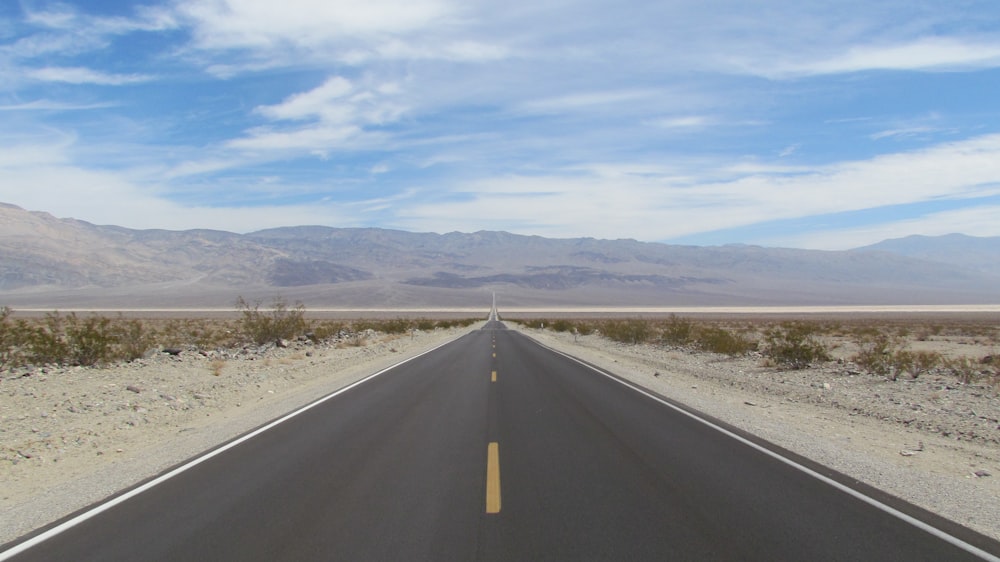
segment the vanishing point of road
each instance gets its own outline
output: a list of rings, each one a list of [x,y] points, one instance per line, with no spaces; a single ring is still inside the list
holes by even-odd
[[[215,560],[253,561],[504,560],[884,560],[917,561],[999,560],[1000,546],[994,541],[872,491],[861,491],[846,478],[781,451],[504,328],[494,311],[485,327],[326,397],[289,416],[223,446],[134,489],[4,547],[0,560],[144,561]]]

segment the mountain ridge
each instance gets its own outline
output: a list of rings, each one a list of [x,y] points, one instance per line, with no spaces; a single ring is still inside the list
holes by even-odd
[[[890,244],[846,251],[821,251],[736,244],[706,247],[673,245],[625,239],[566,238],[554,239],[498,231],[419,233],[380,228],[338,228],[314,225],[273,228],[242,234],[209,229],[179,231],[100,226],[0,203],[0,304],[46,306],[50,304],[92,306],[104,302],[165,306],[201,305],[227,297],[282,294],[316,306],[377,307],[465,306],[482,302],[490,291],[504,294],[508,304],[597,305],[722,305],[956,303],[1000,303],[1000,272],[968,266],[977,262],[970,253],[963,265],[927,259],[933,252],[892,253]],[[979,251],[985,255],[1000,243],[990,240]]]

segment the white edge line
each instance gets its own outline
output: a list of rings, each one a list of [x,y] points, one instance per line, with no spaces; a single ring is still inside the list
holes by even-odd
[[[0,553],[0,561],[4,561],[64,532],[73,527],[192,468],[318,405],[370,380],[402,365],[432,352],[459,339],[467,334],[462,334],[419,354],[392,365],[352,383],[314,401],[272,422],[186,463],[144,484],[74,517],[28,540]]]
[[[550,347],[527,336],[536,343],[622,385],[648,397],[721,433],[827,484],[864,502],[888,514],[898,518],[959,548],[990,562],[1000,562],[1000,558],[909,515],[864,494],[741,436],[714,423],[667,401],[644,388],[587,363],[573,356]]]

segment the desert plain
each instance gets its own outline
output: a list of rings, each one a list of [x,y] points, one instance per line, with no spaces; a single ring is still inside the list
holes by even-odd
[[[687,310],[520,310],[502,314],[508,327],[716,419],[993,538],[1000,539],[1000,389],[995,369],[984,362],[1000,353],[1000,307],[922,307],[915,310],[875,309]],[[49,366],[0,372],[0,542],[7,542],[130,487],[366,376],[482,327],[482,322],[469,326],[391,334],[371,332],[350,341],[292,341],[288,345],[236,350],[186,348],[175,354],[154,350],[135,361],[98,367]],[[637,343],[615,341],[595,332],[553,331],[543,318],[595,323],[605,319],[645,317],[663,320],[673,315],[750,332],[790,321],[816,322],[832,328],[818,335],[831,356],[801,369],[782,368],[758,351],[732,356],[654,341]],[[942,367],[918,374],[887,376],[867,372],[852,360],[858,350],[853,334],[858,327],[892,334],[907,350],[924,351],[982,366],[978,374],[964,381]],[[326,311],[307,313],[335,317],[363,314],[390,318],[407,316],[406,311]],[[189,311],[132,311],[130,315],[188,316],[205,312]],[[409,315],[469,316],[461,310],[423,310]]]

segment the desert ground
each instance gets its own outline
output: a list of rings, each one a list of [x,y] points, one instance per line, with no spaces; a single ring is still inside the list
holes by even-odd
[[[461,335],[479,325],[389,336],[373,333],[351,345],[302,341],[287,346],[235,351],[186,350],[177,355],[154,352],[139,360],[100,368],[66,367],[0,372],[0,511],[0,542],[6,542],[130,486],[347,384]],[[526,328],[509,321],[507,326],[716,418],[999,540],[1000,536],[1000,397],[994,381],[962,382],[944,372],[892,379],[862,372],[850,359],[854,351],[847,336],[826,335],[834,359],[800,370],[777,369],[757,353],[733,357],[656,344],[622,344],[600,336]],[[864,320],[906,335],[908,345],[949,356],[979,358],[997,354],[1000,315],[992,311],[933,311],[917,316],[875,310]],[[739,313],[728,318],[735,323],[754,323],[759,317]],[[929,322],[946,326],[935,334],[917,329]],[[813,312],[785,311],[796,319]],[[978,328],[969,330],[946,328],[965,324]]]

